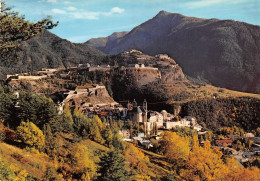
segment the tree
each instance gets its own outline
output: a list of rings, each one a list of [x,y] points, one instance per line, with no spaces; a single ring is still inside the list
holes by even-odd
[[[82,130],[85,124],[88,122],[86,117],[82,111],[77,107],[74,110],[73,114],[74,126],[74,132],[78,133],[77,134],[82,136]]]
[[[189,156],[189,159],[186,161],[185,168],[180,170],[180,175],[182,179],[187,180],[222,180],[224,177],[224,171],[226,171],[227,170],[221,158],[222,154],[221,152],[215,149],[211,149],[210,143],[206,140],[203,147],[196,146],[191,152]],[[196,138],[193,139],[196,140]]]
[[[69,105],[67,104],[66,103],[64,108],[63,115],[63,125],[64,123],[63,128],[64,130],[69,132],[73,130],[73,126],[74,122],[72,116]]]
[[[108,147],[111,147],[113,142],[113,134],[110,128],[107,126],[107,127],[103,132],[103,138],[105,139],[105,143],[106,143]]]
[[[149,158],[144,155],[140,150],[133,145],[128,143],[127,145],[126,143],[126,148],[124,154],[125,157],[127,161],[128,165],[130,169],[135,171],[134,175],[132,175],[136,178],[137,177],[144,177],[148,176],[148,168],[147,164],[149,163]]]
[[[13,59],[17,57],[17,53],[22,42],[27,40],[41,33],[43,29],[51,29],[56,26],[57,26],[58,22],[54,24],[53,23],[50,18],[51,17],[48,17],[39,21],[35,23],[29,22],[31,21],[26,21],[24,16],[19,16],[19,14],[20,13],[11,11],[11,8],[6,7],[5,2],[1,2],[0,21],[1,26],[0,31],[0,58],[5,61],[8,59]]]
[[[48,155],[51,155],[53,152],[55,145],[54,147],[55,143],[53,141],[53,136],[51,128],[49,124],[45,124],[44,127],[43,134],[44,132],[45,142],[45,148]]]
[[[37,148],[35,149],[42,150],[45,146],[45,139],[43,133],[36,125],[31,122],[27,121],[29,122],[22,122],[20,126],[17,127],[17,133],[18,139],[22,141],[25,144],[30,147]]]
[[[87,180],[91,180],[95,177],[96,173],[96,166],[94,162],[91,158],[91,157],[90,153],[85,145],[78,143],[76,143],[70,148],[67,162],[72,164],[70,164],[73,170],[73,178],[78,179]]]
[[[189,156],[190,149],[189,146],[189,139],[186,137],[181,137],[174,132],[170,132],[168,131],[164,133],[161,143],[163,152],[166,157],[172,162],[175,162],[180,165],[184,164],[185,161],[188,160]]]
[[[126,169],[125,160],[122,156],[120,156],[118,151],[114,150],[111,150],[108,154],[102,157],[100,165],[101,165],[101,169],[99,171],[100,175],[99,180],[106,181],[122,181],[129,180],[128,173]]]
[[[35,94],[30,92],[20,92],[18,102],[19,100],[19,105],[20,106],[15,109],[17,116],[16,120],[11,120],[10,124],[18,126],[19,121],[15,121],[18,120],[28,120],[32,122],[38,126],[39,128],[43,129],[43,125],[50,122],[52,120],[56,120],[58,116],[57,108],[56,108],[55,104],[51,98],[47,98],[46,96],[42,95]]]

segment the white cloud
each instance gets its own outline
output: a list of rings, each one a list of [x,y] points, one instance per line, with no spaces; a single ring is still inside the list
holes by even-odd
[[[210,6],[220,4],[235,4],[244,3],[249,1],[251,0],[195,0],[197,1],[188,2],[183,5],[187,8],[193,9],[191,8],[198,8]]]
[[[70,11],[74,11],[78,9],[72,6],[69,7],[65,8]]]
[[[100,18],[102,16],[110,16],[114,14],[120,14],[124,12],[125,10],[121,8],[117,7],[113,7],[109,12],[103,12],[95,11],[97,12],[92,11],[88,11],[83,9],[78,9],[72,6],[68,6],[70,7],[64,8],[69,11],[67,11],[60,9],[52,9],[51,12],[55,14],[65,14],[70,17],[77,19],[81,19],[96,20]]]
[[[51,12],[53,12],[55,14],[66,14],[67,12],[63,10],[59,9],[52,9]]]
[[[120,14],[124,12],[125,10],[118,7],[115,7],[111,9],[111,13],[119,13]]]

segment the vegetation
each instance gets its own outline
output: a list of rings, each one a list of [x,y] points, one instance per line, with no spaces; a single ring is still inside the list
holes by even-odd
[[[204,99],[195,101],[191,101],[184,104],[182,108],[181,116],[188,115],[196,117],[199,123],[210,129],[215,130],[221,127],[227,126],[229,127],[234,126],[240,127],[247,131],[256,130],[260,125],[260,117],[256,115],[260,112],[260,103],[259,99],[257,99],[246,97],[240,98],[228,98],[208,99]]]
[[[45,138],[42,131],[34,124],[31,122],[22,122],[20,126],[17,127],[17,136],[20,141],[26,145],[27,145],[30,147],[31,147],[35,148],[39,150],[43,150],[45,146]]]
[[[98,179],[100,180],[107,181],[115,180],[116,181],[122,181],[129,180],[128,171],[126,170],[125,159],[121,156],[120,156],[118,151],[114,150],[111,150],[108,154],[102,157],[101,160],[101,168],[99,171],[100,175]]]
[[[18,49],[22,41],[28,40],[29,39],[41,33],[43,29],[51,29],[56,26],[57,26],[57,22],[55,25],[51,20],[50,17],[43,19],[42,20],[35,23],[29,22],[31,21],[26,21],[24,16],[19,16],[18,12],[15,12],[11,11],[11,8],[6,7],[5,3],[1,1],[0,20],[1,25],[0,32],[0,49],[1,55],[0,57],[2,61],[5,60],[9,59],[16,55]]]

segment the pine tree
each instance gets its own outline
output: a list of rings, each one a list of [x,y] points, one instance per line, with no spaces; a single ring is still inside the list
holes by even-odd
[[[103,132],[103,138],[105,139],[105,143],[106,143],[108,147],[111,147],[113,142],[113,134],[110,128],[108,126]]]
[[[67,131],[72,131],[73,129],[73,124],[74,124],[72,116],[69,105],[67,104],[66,103],[64,108],[63,115],[63,120],[64,122],[63,129]]]
[[[114,150],[113,150],[108,153],[108,154],[101,158],[101,163],[100,165],[102,166],[99,172],[101,174],[98,180],[107,181],[124,181],[129,180],[128,173],[126,169],[125,161],[123,157],[119,155],[118,151]]]

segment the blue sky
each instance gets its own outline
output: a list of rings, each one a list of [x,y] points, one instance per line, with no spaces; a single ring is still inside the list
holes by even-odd
[[[69,40],[73,42],[77,42],[81,43],[86,41],[91,38],[107,36],[114,32],[129,31],[140,24],[155,16],[161,9],[169,12],[178,13],[189,16],[204,18],[230,19],[234,20],[243,21],[251,24],[260,25],[260,0],[5,0],[8,6],[12,6],[14,10],[24,14],[27,20],[36,21],[46,17],[50,15],[54,21],[59,21],[59,26],[50,31],[61,37]]]

